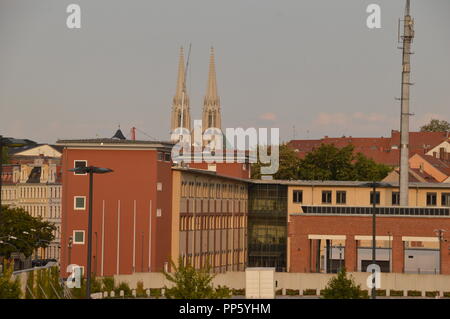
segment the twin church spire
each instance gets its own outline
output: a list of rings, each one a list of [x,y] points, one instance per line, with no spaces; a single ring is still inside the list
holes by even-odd
[[[172,109],[171,130],[172,133],[182,127],[184,131],[188,131],[191,132],[191,121],[189,99],[186,89],[186,71],[183,48],[180,48],[180,54],[176,92],[173,101]],[[211,46],[209,66],[209,71],[206,94],[205,93],[202,114],[202,124],[203,132],[209,128],[216,128],[221,129],[221,115],[220,100],[217,89],[216,75],[214,49]]]

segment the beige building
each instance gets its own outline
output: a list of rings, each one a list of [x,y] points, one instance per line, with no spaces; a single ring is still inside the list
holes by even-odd
[[[59,168],[55,160],[47,160],[43,159],[35,159],[32,164],[20,164],[4,165],[3,183],[2,192],[2,204],[14,207],[19,207],[25,209],[28,213],[34,217],[42,217],[43,221],[48,221],[56,225],[55,240],[45,249],[41,249],[38,253],[38,258],[53,258],[59,260],[60,252],[61,201],[61,184]]]
[[[247,184],[244,180],[216,175],[214,172],[179,168],[173,168],[172,219],[172,241],[171,256],[175,262],[179,256],[183,259],[184,263],[189,262],[197,268],[208,264],[212,267],[214,272],[237,271],[243,271],[246,265],[247,245],[246,235],[248,208],[248,193]]]

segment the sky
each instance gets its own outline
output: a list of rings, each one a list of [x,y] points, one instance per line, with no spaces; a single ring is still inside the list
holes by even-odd
[[[175,90],[180,46],[192,45],[187,85],[192,119],[200,119],[203,100],[206,90],[210,46],[215,48],[218,90],[221,100],[223,127],[250,127],[279,128],[281,140],[344,136],[389,136],[392,129],[399,129],[400,104],[395,98],[400,96],[401,56],[397,41],[398,20],[404,13],[405,0],[153,0],[0,0],[0,135],[27,138],[43,143],[55,143],[57,139],[111,137],[119,125],[127,137],[132,126],[138,128],[137,139],[169,139],[171,104]],[[450,121],[450,0],[412,0],[411,8],[417,34],[413,44],[411,104],[411,129],[416,130],[433,117]],[[66,8],[71,2],[81,6],[81,29],[71,29],[66,27]],[[367,6],[373,3],[381,6],[381,29],[370,29],[366,26]]]

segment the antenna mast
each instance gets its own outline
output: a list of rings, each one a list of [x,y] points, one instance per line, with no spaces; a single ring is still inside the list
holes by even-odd
[[[403,43],[403,51],[402,64],[403,68],[402,73],[401,98],[401,117],[400,130],[401,134],[400,149],[400,206],[408,206],[409,176],[409,118],[411,114],[409,109],[410,105],[410,87],[413,83],[410,83],[410,76],[411,68],[410,64],[411,46],[414,36],[414,21],[410,15],[410,0],[406,0],[405,16],[403,23],[403,36],[401,36],[401,40]]]

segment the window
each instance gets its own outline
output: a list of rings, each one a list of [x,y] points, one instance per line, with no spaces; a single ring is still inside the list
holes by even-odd
[[[303,199],[303,192],[300,190],[294,190],[293,193],[293,202],[296,203],[302,203]]]
[[[85,167],[87,167],[87,161],[85,160],[75,160],[74,163],[74,168]],[[86,173],[75,173],[74,171],[74,175],[86,175]]]
[[[322,191],[322,203],[325,204],[331,204],[332,202],[332,192],[330,191]]]
[[[427,193],[426,198],[426,202],[427,206],[436,206],[437,204],[437,193]]]
[[[156,160],[160,161],[163,161],[164,159],[164,153],[162,152],[158,152],[157,157],[158,155],[158,159]]]
[[[85,210],[86,208],[86,197],[84,196],[75,196],[74,199],[74,209],[77,210]]]
[[[162,184],[163,183],[159,182],[157,184],[157,191],[162,191]]]
[[[85,231],[81,230],[74,230],[73,232],[73,236],[74,240],[73,243],[76,244],[83,244],[85,243],[84,240]]]
[[[380,192],[378,191],[376,192],[375,193],[375,204],[380,204]],[[370,204],[374,204],[374,195],[372,190],[370,193]]]
[[[441,205],[444,206],[450,206],[450,193],[442,193],[441,198]]]
[[[398,192],[392,192],[392,205],[400,205],[400,193]]]
[[[162,215],[162,211],[159,207],[156,211],[156,215],[157,217],[161,217]]]
[[[346,204],[346,191],[337,191],[336,194],[336,203],[339,204]]]
[[[171,153],[164,153],[164,160],[170,162],[171,160]]]

